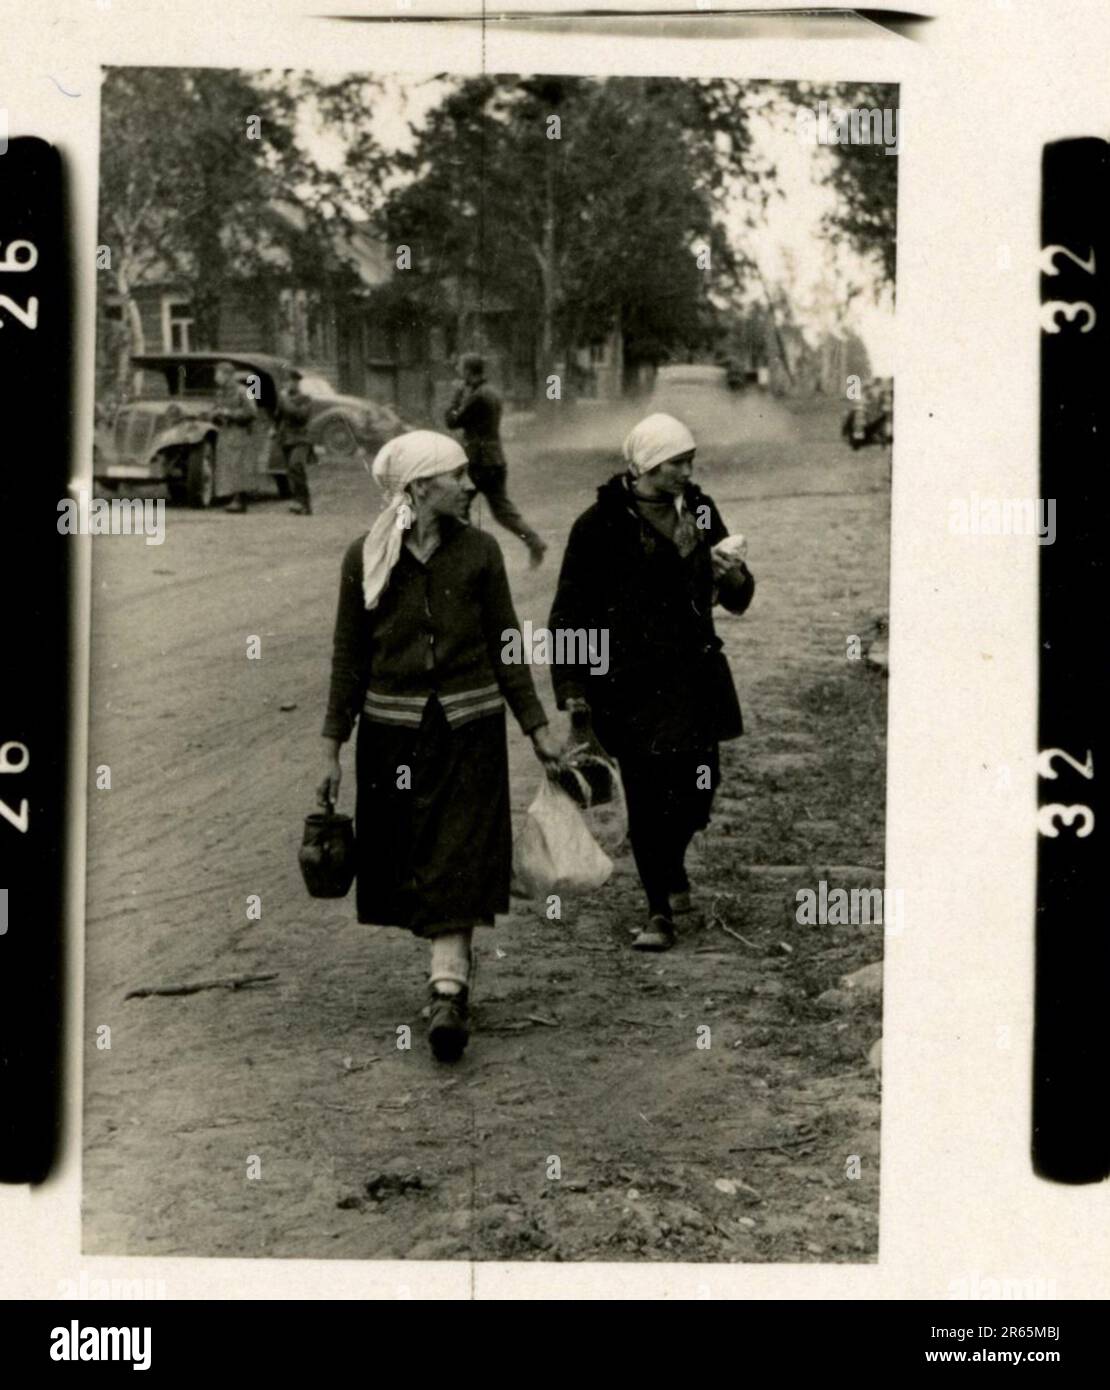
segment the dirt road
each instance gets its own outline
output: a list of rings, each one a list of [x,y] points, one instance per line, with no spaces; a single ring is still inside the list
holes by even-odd
[[[274,498],[241,518],[169,508],[164,546],[122,537],[96,540],[90,767],[110,766],[111,789],[90,791],[85,1094],[85,1250],[102,1253],[506,1260],[859,1261],[876,1256],[879,1087],[866,1055],[879,1034],[879,998],[826,994],[842,974],[882,957],[881,926],[798,926],[794,894],[819,882],[882,885],[885,681],[863,662],[845,659],[848,636],[869,634],[887,602],[888,454],[846,449],[828,407],[795,414],[771,403],[722,407],[737,427],[701,453],[698,475],[733,529],[747,533],[758,594],[744,618],[719,617],[750,732],[724,750],[724,786],[713,825],[694,850],[694,879],[713,920],[660,958],[627,949],[642,906],[628,857],[605,888],[554,922],[524,903],[481,940],[476,1033],[463,1063],[447,1069],[430,1060],[421,1023],[426,946],[403,933],[357,926],[352,903],[309,900],[295,863],[303,816],[312,808],[339,558],[370,512],[365,473],[322,466],[314,477],[318,515],[300,520]],[[587,414],[570,450],[524,435],[511,446],[513,494],[553,548],[544,569],[528,572],[522,546],[501,535],[519,616],[545,622],[566,530],[613,465],[588,436],[620,441],[615,425]],[[278,979],[249,989],[125,1000],[129,988],[274,971]],[[522,815],[537,785],[538,764],[515,728],[510,743],[514,815]],[[355,792],[347,748],[343,806]],[[248,895],[261,898],[261,920],[248,920]],[[110,1051],[95,1045],[101,1024],[111,1026]],[[261,658],[248,660],[248,638],[261,638]]]

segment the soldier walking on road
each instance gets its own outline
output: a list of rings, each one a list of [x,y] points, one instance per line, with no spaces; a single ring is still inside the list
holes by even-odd
[[[217,391],[213,413],[213,420],[223,428],[250,431],[257,415],[256,403],[246,386],[237,380],[233,364],[223,360],[214,368]],[[246,513],[249,476],[250,450],[244,447],[227,451],[227,456],[235,459],[231,489],[232,499],[225,509],[228,513]]]
[[[313,448],[307,430],[311,406],[311,400],[301,389],[302,372],[294,367],[289,373],[288,383],[280,393],[276,414],[278,443],[281,449],[293,501],[288,511],[298,515],[311,515],[312,509],[306,468],[312,456]]]
[[[546,545],[524,519],[507,494],[507,468],[500,437],[502,402],[500,395],[486,381],[484,360],[479,354],[463,354],[459,362],[461,380],[456,383],[456,391],[445,417],[448,428],[461,430],[469,467],[469,476],[475,488],[485,496],[494,517],[501,525],[522,540],[528,549],[533,569],[543,561]]]

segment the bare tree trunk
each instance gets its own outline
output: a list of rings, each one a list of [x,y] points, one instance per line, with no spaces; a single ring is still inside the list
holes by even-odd
[[[621,399],[624,394],[624,347],[622,305],[617,305],[613,329],[614,360],[613,364],[614,380],[614,399]]]
[[[548,379],[554,371],[555,312],[558,288],[557,279],[555,224],[554,149],[549,141],[545,161],[545,202],[542,244],[542,267],[541,271],[543,294],[540,353],[542,386],[540,396],[541,405],[546,407]]]
[[[785,344],[779,327],[774,305],[770,290],[764,278],[760,267],[756,264],[755,269],[763,289],[767,304],[769,318],[774,333],[785,372],[792,385],[795,381],[794,374],[787,353]]]
[[[120,256],[116,273],[116,287],[122,301],[125,327],[116,367],[116,390],[121,399],[132,396],[136,391],[136,385],[130,364],[131,356],[145,352],[145,336],[140,309],[132,291],[126,256]]]

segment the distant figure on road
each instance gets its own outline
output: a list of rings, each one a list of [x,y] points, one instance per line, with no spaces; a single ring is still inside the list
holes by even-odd
[[[212,419],[223,428],[250,431],[258,414],[255,400],[246,386],[237,380],[234,365],[223,360],[217,364],[214,374],[217,389]],[[247,509],[247,497],[249,484],[250,452],[247,447],[225,450],[224,457],[234,459],[234,470],[230,486],[231,500],[225,509],[229,513],[245,513]]]
[[[485,496],[495,519],[505,528],[522,540],[528,549],[533,569],[541,563],[547,546],[524,519],[507,494],[507,466],[500,439],[502,399],[486,380],[484,359],[479,354],[467,353],[459,359],[460,380],[456,382],[455,394],[445,416],[448,428],[462,430],[468,460],[470,477],[476,489]]]
[[[357,718],[356,783],[357,914],[361,923],[403,927],[431,941],[429,1044],[439,1061],[456,1061],[467,1045],[472,932],[508,909],[511,866],[510,802],[505,714],[506,702],[542,764],[561,767],[560,746],[551,732],[528,665],[506,663],[502,654],[504,629],[519,630],[499,545],[493,536],[466,524],[474,489],[467,476],[467,458],[456,440],[423,429],[393,438],[376,455],[372,473],[389,499],[368,533],[348,547],[342,566],[324,744],[324,775],[316,793],[321,804],[335,803],[341,779],[339,752]]]
[[[303,373],[294,367],[288,374],[288,383],[279,395],[276,413],[278,445],[281,449],[293,501],[288,511],[300,515],[311,515],[312,509],[306,468],[312,456],[312,445],[307,430],[312,400],[299,388]]]
[[[737,615],[748,609],[755,583],[742,558],[743,538],[731,537],[712,499],[690,480],[696,446],[688,427],[668,414],[652,414],[631,430],[622,449],[629,468],[599,487],[596,504],[578,517],[570,532],[548,625],[551,630],[609,629],[609,669],[604,676],[592,675],[589,666],[555,665],[551,670],[557,703],[580,725],[589,720],[603,747],[618,760],[626,798],[631,846],[647,899],[649,919],[632,944],[636,950],[663,951],[675,944],[675,917],[694,911],[684,858],[694,833],[707,825],[719,776],[719,742],[742,734],[741,713],[730,670],[714,628],[712,608],[716,601]]]

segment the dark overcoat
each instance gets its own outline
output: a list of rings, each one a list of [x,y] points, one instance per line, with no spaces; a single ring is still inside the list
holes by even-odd
[[[593,674],[602,663],[553,666],[553,686],[560,709],[572,695],[586,698],[591,708],[595,732],[609,752],[619,757],[701,749],[742,734],[743,722],[735,685],[712,619],[714,601],[736,614],[747,610],[756,584],[746,565],[734,576],[715,582],[709,550],[729,533],[712,499],[693,483],[687,484],[682,502],[696,523],[696,543],[687,555],[638,512],[622,474],[600,487],[596,503],[575,521],[567,543],[549,623],[550,628],[606,630],[608,634],[608,672]]]

